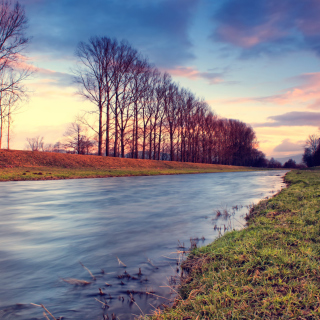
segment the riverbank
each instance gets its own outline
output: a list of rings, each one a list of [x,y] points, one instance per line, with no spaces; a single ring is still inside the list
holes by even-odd
[[[229,232],[209,245],[193,251],[184,264],[185,274],[188,272],[182,283],[180,294],[172,307],[153,317],[154,320],[167,319],[275,319],[318,319],[320,315],[320,271],[319,266],[320,250],[320,169],[310,171],[291,171],[284,177],[289,186],[269,200],[262,201],[252,209],[248,218],[248,226],[240,231]]]
[[[103,157],[88,155],[63,154],[59,153],[6,150],[0,150],[0,181],[43,180],[91,178],[154,175],[184,174],[199,173],[227,172],[246,171],[254,170],[253,168],[234,166],[194,163],[186,163],[171,161],[165,161],[134,159],[125,158]]]

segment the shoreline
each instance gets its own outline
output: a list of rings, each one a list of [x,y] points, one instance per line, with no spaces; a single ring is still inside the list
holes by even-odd
[[[288,185],[269,199],[261,201],[251,209],[245,228],[241,230],[228,232],[208,245],[194,250],[189,255],[183,264],[182,269],[186,275],[182,279],[178,295],[172,307],[164,309],[161,313],[146,319],[160,320],[179,319],[262,319],[295,318],[308,319],[320,317],[320,301],[316,298],[320,288],[319,278],[320,274],[318,263],[320,256],[320,186],[320,169],[316,170],[297,170],[286,173],[284,180]]]
[[[0,182],[19,181],[39,181],[58,180],[81,179],[103,178],[122,177],[147,176],[170,175],[191,174],[214,173],[242,172],[261,171],[265,171],[262,169],[253,169],[249,168],[237,169],[232,169],[194,170],[155,170],[141,170],[137,171],[129,170],[123,170],[107,172],[103,170],[95,172],[84,170],[65,170],[58,168],[49,168],[43,167],[29,168],[21,167],[8,170],[6,171],[0,168]]]

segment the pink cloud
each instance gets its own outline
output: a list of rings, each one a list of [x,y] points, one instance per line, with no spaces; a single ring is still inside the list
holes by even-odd
[[[18,69],[28,69],[33,72],[38,74],[45,75],[54,75],[59,74],[61,73],[52,70],[38,67],[33,64],[30,59],[24,56],[20,55],[18,55],[18,60],[14,62],[13,61],[13,66]]]
[[[249,103],[254,103],[258,102],[265,103],[269,103],[277,105],[304,106],[312,110],[320,110],[320,72],[316,72],[314,73],[309,73],[303,74],[293,79],[294,80],[302,81],[301,85],[289,88],[285,90],[281,93],[275,95],[262,97],[245,97],[236,99],[228,100],[212,100],[209,102],[214,103],[240,104]]]
[[[304,141],[292,142],[289,138],[282,140],[283,141],[272,150],[275,152],[283,153],[290,152],[303,152],[303,150],[305,142]]]
[[[14,67],[21,70],[29,69],[32,73],[32,78],[33,82],[37,84],[38,88],[44,85],[49,88],[50,86],[59,87],[68,87],[72,86],[73,82],[73,76],[67,73],[59,72],[48,69],[35,66],[31,61],[32,60],[20,55],[18,61],[14,62]],[[48,90],[51,91],[51,89]]]
[[[264,102],[263,101],[281,105],[296,105],[298,104],[307,106],[307,108],[315,110],[320,109],[320,71],[315,73],[307,73],[295,78],[297,80],[301,80],[304,82],[302,85],[291,88],[281,94],[273,96],[261,98],[260,101]]]
[[[201,72],[195,68],[191,67],[176,67],[176,68],[168,70],[166,71],[169,73],[174,76],[187,78],[193,80],[203,79],[207,80],[210,84],[218,84],[224,82],[224,78],[223,80],[224,75],[221,71],[221,73],[207,72]]]
[[[253,28],[249,31],[246,29],[241,28],[231,25],[222,25],[217,31],[217,35],[222,39],[234,45],[239,46],[246,49],[250,48],[262,43],[275,40],[287,35],[287,32],[275,27],[277,18],[273,18],[273,19],[264,24],[252,27]]]

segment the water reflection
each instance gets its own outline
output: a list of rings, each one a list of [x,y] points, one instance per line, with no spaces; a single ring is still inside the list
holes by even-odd
[[[115,313],[121,320],[134,318],[133,314],[140,314],[138,306],[146,313],[166,301],[153,295],[134,294],[135,304],[126,291],[145,292],[153,292],[157,295],[170,298],[170,289],[161,286],[167,286],[167,278],[176,272],[175,260],[165,258],[177,249],[178,241],[190,245],[189,239],[204,236],[205,240],[199,243],[207,244],[217,237],[218,231],[211,220],[215,215],[217,209],[230,209],[234,206],[246,206],[281,189],[283,172],[275,171],[269,172],[250,172],[165,176],[52,181],[8,182],[0,184],[0,205],[1,211],[0,234],[0,319],[43,319],[42,310],[29,303],[44,304],[57,317],[62,316],[66,319],[103,319],[102,304],[95,299],[107,302],[109,309],[105,310],[105,315]],[[244,222],[243,216],[248,210],[244,207],[236,212],[233,227],[239,228]],[[93,283],[85,286],[71,284],[62,280],[66,278],[75,278]],[[79,262],[89,269],[96,278],[94,282],[86,269],[81,266]],[[128,268],[118,264],[118,257]],[[106,294],[101,296],[99,288]],[[130,277],[124,276],[125,269]]]

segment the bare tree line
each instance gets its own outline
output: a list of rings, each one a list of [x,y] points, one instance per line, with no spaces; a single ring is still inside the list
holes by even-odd
[[[106,37],[95,37],[90,39],[88,43],[82,42],[78,45],[76,52],[79,62],[75,71],[75,79],[79,89],[78,93],[96,106],[93,112],[97,117],[97,124],[91,124],[87,117],[82,118],[81,122],[91,127],[96,133],[98,137],[98,155],[138,158],[145,159],[246,165],[252,165],[264,155],[257,150],[256,136],[252,128],[242,122],[235,120],[221,119],[215,115],[205,101],[196,97],[191,91],[181,87],[173,81],[169,73],[162,73],[148,62],[138,51],[134,49],[125,41],[120,42]]]

